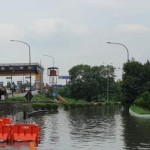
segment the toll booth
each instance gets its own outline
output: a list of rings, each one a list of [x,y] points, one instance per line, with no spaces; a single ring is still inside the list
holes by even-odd
[[[3,64],[0,64],[0,76],[10,76],[5,78],[10,79],[11,79],[11,83],[12,81],[12,77],[15,76],[23,76],[23,77],[27,75],[35,76],[35,82],[31,81],[33,85],[34,84],[36,85],[34,86],[38,89],[42,89],[43,87],[43,74],[44,68],[38,63],[30,63],[32,64],[26,63],[7,63]]]

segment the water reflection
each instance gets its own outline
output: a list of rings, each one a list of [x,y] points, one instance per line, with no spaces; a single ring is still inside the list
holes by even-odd
[[[12,114],[16,113],[15,112],[14,106],[10,104],[1,103],[0,106],[0,116],[4,116]]]
[[[65,111],[62,109],[60,109],[58,114],[43,116],[46,121],[43,128],[44,135],[43,137],[43,141],[38,145],[38,149],[40,150],[44,149],[51,150],[55,149],[59,150],[72,149],[70,150],[77,149],[95,150],[104,149],[110,149],[110,147],[115,149],[123,146],[122,142],[118,142],[120,138],[116,133],[121,132],[119,128],[118,124],[120,124],[120,108],[118,107],[102,106],[100,107],[94,107],[78,108]],[[117,142],[119,143],[118,145],[114,144]],[[48,145],[50,146],[48,149]]]
[[[115,133],[117,130],[117,123],[121,124],[120,123],[120,119],[117,117],[118,113],[114,108],[115,107],[106,106],[101,107],[89,108],[86,110],[81,114],[81,113],[76,116],[73,116],[72,114],[72,120],[74,121],[73,126],[72,134],[74,135],[75,133],[75,136],[72,136],[73,140],[73,141],[77,141],[74,143],[77,144],[78,143],[82,149],[89,148],[90,146],[90,149],[101,149],[107,149],[107,145],[109,145],[111,147],[113,146],[117,137]],[[87,146],[85,146],[86,144],[87,142]],[[90,116],[89,114],[90,111]],[[118,122],[117,120],[118,118]]]
[[[62,107],[58,112],[51,114],[47,114],[30,118],[40,125],[41,129],[41,139],[40,143],[10,143],[12,144],[4,143],[0,143],[0,150],[7,150],[5,149],[11,150],[15,149],[20,150],[28,150],[32,146],[37,150],[97,150],[131,150],[131,149],[135,150],[150,149],[150,143],[149,145],[150,138],[149,136],[150,120],[132,117],[126,110],[122,110],[120,106],[94,106],[90,107],[82,107],[71,109],[65,111]]]
[[[150,138],[149,134],[150,124],[150,119],[140,118],[135,117],[128,115],[130,114],[125,113],[125,110],[122,114],[123,118],[124,118],[123,122],[124,126],[124,135],[123,135],[125,139],[126,149],[130,149],[132,148],[134,150],[141,149],[139,150],[144,149],[150,149]]]
[[[115,128],[115,121],[113,113],[110,109],[101,109],[97,108],[93,109],[94,108],[88,108],[86,111],[82,112],[82,113],[77,110],[73,112],[70,112],[69,116],[71,121],[70,121],[72,129],[71,133],[72,137],[72,139],[77,141],[78,142],[87,142],[98,141],[98,142],[102,140],[102,141],[106,139],[111,139],[114,134],[113,135]],[[90,115],[89,113],[90,111]]]
[[[36,148],[38,144],[39,143],[33,142],[16,142],[12,143],[2,142],[0,144],[0,150],[36,150]]]

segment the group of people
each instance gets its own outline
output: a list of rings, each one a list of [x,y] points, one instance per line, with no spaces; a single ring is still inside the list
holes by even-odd
[[[4,100],[6,96],[7,98],[8,96],[7,91],[5,87],[0,87],[0,100]]]

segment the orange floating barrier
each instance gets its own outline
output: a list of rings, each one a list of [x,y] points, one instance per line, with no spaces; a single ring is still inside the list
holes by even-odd
[[[39,129],[38,125],[34,124],[14,124],[16,125],[12,125],[12,141],[38,141],[39,139]]]
[[[0,125],[0,141],[11,141],[11,133],[12,129],[11,125]]]
[[[0,117],[0,125],[11,124],[12,124],[13,120],[12,122],[12,119],[8,118]]]
[[[28,123],[20,124],[11,124],[13,123],[12,119],[8,118],[0,117],[0,141],[25,141],[23,142],[31,141],[37,141],[35,142],[39,141],[40,137],[39,139],[39,133],[40,129],[38,125],[36,124],[26,124]]]

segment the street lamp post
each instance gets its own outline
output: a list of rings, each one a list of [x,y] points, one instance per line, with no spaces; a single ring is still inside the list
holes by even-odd
[[[107,101],[108,103],[109,95],[109,70],[107,70]]]
[[[42,55],[45,56],[52,58],[53,62],[53,68],[54,66],[55,60],[53,56],[47,55]],[[52,79],[52,84],[54,84],[54,76]],[[49,81],[50,83],[50,79],[49,77]]]
[[[114,44],[123,46],[125,48],[127,52],[127,60],[129,63],[129,52],[128,48],[124,45],[120,43],[118,43],[106,42],[109,44]]]
[[[56,89],[55,80],[53,75],[52,77],[52,87],[53,85],[54,87],[54,95],[53,96],[55,100],[55,95]],[[55,60],[53,56],[47,55],[42,55],[45,56],[52,58],[53,62],[53,69],[54,67]],[[49,85],[50,83],[50,75],[49,77]],[[56,84],[57,82],[57,76],[56,78]],[[54,85],[55,85],[55,86],[54,86]]]
[[[17,40],[11,40],[9,41],[15,42],[19,42],[24,44],[28,46],[29,50],[29,60],[30,74],[30,93],[31,91],[31,58],[30,45],[23,41]]]
[[[54,68],[54,64],[55,60],[53,56],[47,55],[42,55],[45,56],[52,58],[53,62],[53,66]]]
[[[106,99],[108,103],[109,97],[109,76],[110,70],[108,66],[107,68],[101,71],[100,73],[102,73],[106,71],[107,76],[106,89]]]

